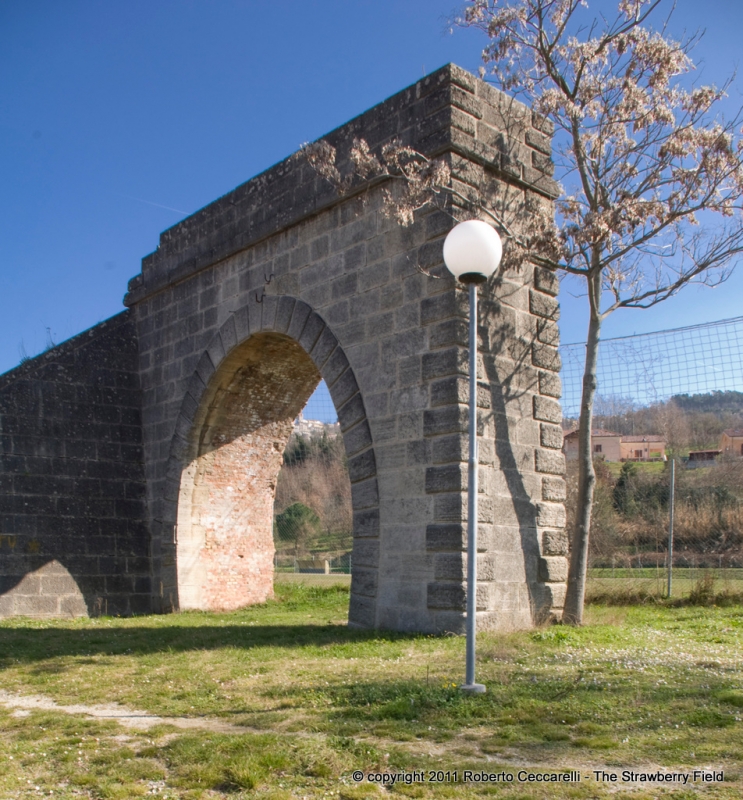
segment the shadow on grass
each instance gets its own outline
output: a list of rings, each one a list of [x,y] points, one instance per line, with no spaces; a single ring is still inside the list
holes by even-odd
[[[118,626],[111,628],[54,628],[22,627],[0,628],[0,668],[68,656],[82,657],[156,654],[232,648],[246,650],[257,648],[277,648],[326,647],[346,644],[351,645],[372,642],[390,642],[414,639],[419,635],[401,633],[351,629],[338,624],[274,625],[245,624],[239,625],[223,624],[210,626],[182,625],[147,627]]]

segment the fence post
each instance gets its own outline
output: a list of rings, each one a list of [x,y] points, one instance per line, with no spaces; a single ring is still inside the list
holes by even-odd
[[[675,504],[675,458],[671,459],[669,510],[668,556],[668,577],[667,594],[670,599],[672,593],[673,550],[674,502]]]

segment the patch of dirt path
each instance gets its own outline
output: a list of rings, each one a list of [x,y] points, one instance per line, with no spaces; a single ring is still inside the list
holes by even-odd
[[[80,704],[68,705],[61,705],[46,697],[39,695],[18,695],[0,689],[0,704],[15,709],[16,716],[23,716],[33,710],[53,711],[99,719],[113,719],[127,727],[142,730],[146,730],[157,725],[165,724],[184,729],[200,729],[218,733],[245,734],[251,729],[224,722],[216,718],[206,717],[195,718],[189,717],[169,717],[153,715],[145,711],[128,708],[117,703],[89,705]]]

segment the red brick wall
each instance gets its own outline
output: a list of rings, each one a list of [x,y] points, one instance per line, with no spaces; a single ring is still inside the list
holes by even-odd
[[[227,610],[266,600],[273,592],[273,499],[284,450],[293,422],[319,381],[319,372],[307,354],[296,342],[280,335],[265,333],[253,336],[232,352],[214,376],[191,431],[192,457],[183,474],[178,517],[178,561],[180,608]]]

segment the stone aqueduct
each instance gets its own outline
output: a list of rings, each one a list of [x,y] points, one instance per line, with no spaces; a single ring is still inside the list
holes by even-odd
[[[467,294],[447,275],[442,263],[442,240],[453,223],[450,214],[430,210],[405,229],[382,216],[380,185],[360,185],[356,194],[340,197],[301,159],[291,157],[163,233],[157,251],[143,260],[142,273],[130,281],[126,311],[0,377],[0,614],[62,615],[232,608],[262,600],[272,592],[272,508],[275,483],[293,421],[322,376],[336,407],[348,459],[353,505],[353,568],[349,622],[356,626],[425,631],[462,631],[465,603],[467,411]],[[478,626],[496,629],[523,627],[560,612],[565,588],[567,548],[557,347],[557,283],[551,274],[529,267],[499,276],[481,290],[479,391],[480,483]],[[508,192],[519,204],[530,194],[548,203],[558,192],[550,173],[550,129],[527,109],[450,64],[326,136],[342,156],[359,135],[375,147],[395,136],[431,155],[449,159],[454,180],[486,192]]]

